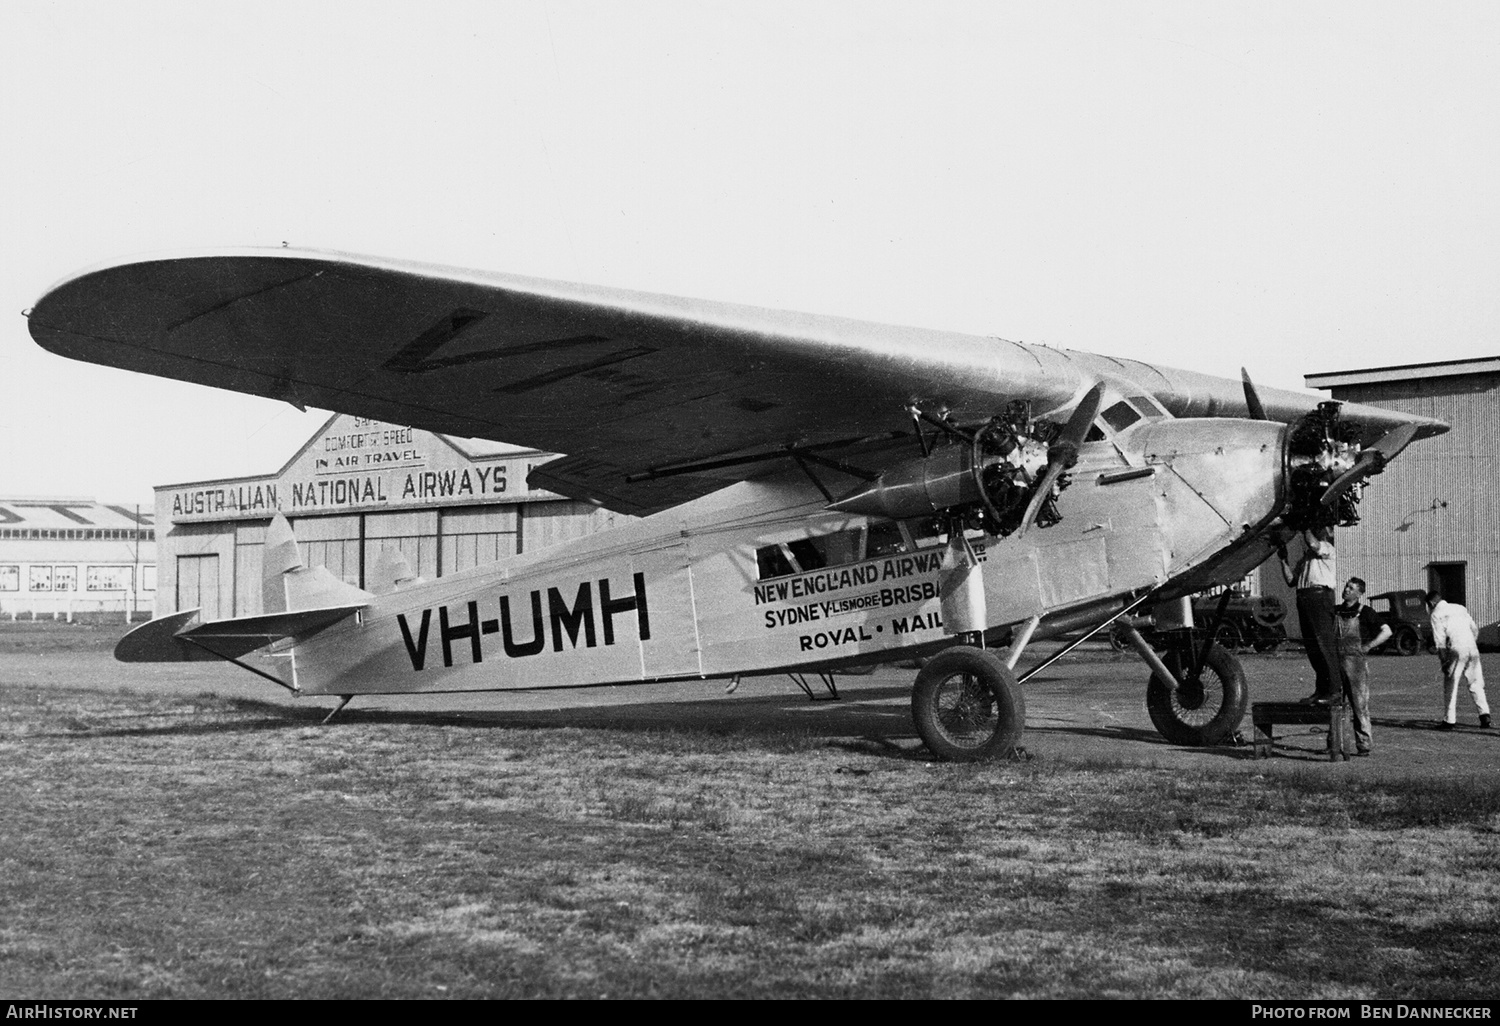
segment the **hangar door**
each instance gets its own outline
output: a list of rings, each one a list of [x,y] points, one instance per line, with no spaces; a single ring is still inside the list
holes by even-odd
[[[362,586],[361,545],[361,516],[324,516],[289,519],[304,565],[311,567],[324,566],[336,577],[357,587]]]
[[[177,585],[176,590],[177,610],[200,608],[200,620],[208,621],[221,618],[219,603],[219,562],[217,553],[205,555],[178,556],[176,562]]]
[[[443,576],[501,560],[518,552],[519,506],[489,506],[447,509],[441,510],[439,534],[441,542],[440,568]]]

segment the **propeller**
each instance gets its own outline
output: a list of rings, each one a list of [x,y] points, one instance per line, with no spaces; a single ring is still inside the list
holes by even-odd
[[[1049,444],[1047,469],[1035,490],[1022,518],[1018,536],[1023,536],[1033,523],[1062,473],[1076,461],[1078,448],[1099,412],[1104,390],[1103,383],[1096,383],[1085,395],[1073,412],[1059,436]]]
[[[1332,482],[1323,493],[1320,501],[1323,506],[1330,506],[1355,483],[1382,471],[1386,463],[1400,453],[1417,435],[1418,425],[1407,423],[1394,428],[1383,435],[1370,447],[1362,450],[1351,468]]]
[[[1255,420],[1268,420],[1265,410],[1247,370],[1242,367],[1241,371],[1243,387],[1249,418]]]

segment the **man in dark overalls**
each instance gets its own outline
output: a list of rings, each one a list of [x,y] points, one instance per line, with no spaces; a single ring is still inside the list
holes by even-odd
[[[1357,755],[1369,756],[1371,748],[1371,722],[1369,712],[1369,695],[1367,653],[1390,638],[1392,631],[1388,624],[1381,623],[1372,610],[1363,600],[1366,588],[1365,580],[1352,576],[1343,588],[1342,602],[1335,610],[1334,621],[1339,662],[1342,671],[1344,692],[1350,705]]]

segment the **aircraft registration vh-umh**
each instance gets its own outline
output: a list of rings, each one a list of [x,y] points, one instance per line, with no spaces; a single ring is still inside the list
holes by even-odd
[[[1410,442],[1448,430],[1442,422],[1213,376],[992,338],[344,255],[283,249],[221,252],[101,266],[58,284],[28,314],[33,339],[60,356],[461,436],[494,439],[568,454],[533,470],[530,484],[642,518],[613,529],[432,581],[415,580],[400,558],[381,556],[369,592],[302,563],[286,520],[273,519],[264,550],[264,613],[201,623],[195,609],[164,616],[127,634],[115,652],[122,661],[230,660],[307,695],[525,689],[804,673],[924,657],[911,700],[918,734],[936,756],[964,761],[1009,755],[1025,729],[1024,681],[1046,663],[1015,672],[1034,638],[1096,634],[1129,612],[1181,625],[1162,653],[1126,630],[1149,669],[1146,700],[1154,725],[1177,744],[1217,744],[1239,726],[1248,698],[1241,664],[1191,623],[1190,595],[1242,579],[1301,528],[1355,523],[1361,488]]]

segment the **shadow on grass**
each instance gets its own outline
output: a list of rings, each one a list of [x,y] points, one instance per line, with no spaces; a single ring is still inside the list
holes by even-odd
[[[1447,733],[1441,730],[1437,719],[1404,719],[1372,717],[1372,725],[1386,728],[1408,730],[1420,732]],[[1460,720],[1453,732],[1484,737],[1490,737],[1500,740],[1500,730],[1481,728],[1474,724],[1466,724]]]
[[[908,712],[868,706],[863,701],[821,709],[815,721],[800,714],[812,704],[801,694],[785,697],[655,703],[512,712],[503,710],[436,711],[344,708],[327,724],[330,731],[365,726],[396,726],[523,730],[593,729],[625,734],[695,733],[708,737],[762,738],[782,746],[790,736],[808,739],[856,739],[871,741],[873,754],[902,754],[899,741],[915,741]],[[66,739],[219,736],[320,726],[330,711],[322,707],[301,707],[252,699],[216,699],[191,706],[189,711],[163,709],[139,713],[138,719],[184,718],[179,722],[120,725],[86,715],[68,717],[63,730],[40,733],[34,736]],[[878,693],[866,691],[861,700]],[[889,738],[890,748],[880,747]]]

